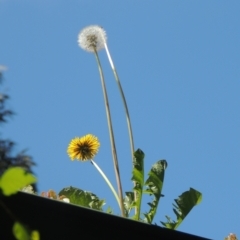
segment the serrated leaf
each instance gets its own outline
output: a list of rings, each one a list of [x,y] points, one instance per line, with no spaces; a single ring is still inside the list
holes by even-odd
[[[71,203],[82,206],[98,210],[102,211],[103,210],[102,207],[105,203],[105,201],[104,200],[100,200],[96,195],[90,192],[82,190],[81,189],[70,186],[63,189],[59,192],[59,196],[63,195],[70,199],[70,203]]]
[[[167,168],[167,164],[166,160],[159,160],[153,165],[148,175],[149,176],[145,183],[148,189],[144,190],[144,193],[151,195],[153,195],[153,199],[151,203],[149,203],[147,204],[151,207],[150,208],[149,212],[144,214],[145,218],[144,221],[150,223],[152,223],[154,217],[156,213],[160,198],[160,197],[164,195],[161,194],[164,180],[165,169]]]
[[[190,188],[190,190],[183,193],[176,199],[174,200],[176,204],[173,204],[174,207],[173,210],[177,218],[177,220],[175,221],[173,221],[169,218],[171,217],[166,216],[167,220],[167,222],[161,222],[166,228],[173,229],[177,229],[177,227],[181,224],[184,219],[192,209],[195,206],[199,204],[202,200],[202,194],[198,191],[192,188]]]
[[[35,176],[30,173],[27,173],[23,168],[19,167],[12,167],[5,171],[0,180],[0,187],[2,190],[4,195],[8,196],[14,194],[18,192],[18,190],[30,184],[36,183],[37,180]]]
[[[134,191],[136,194],[136,199],[135,204],[136,210],[136,214],[134,217],[134,219],[138,220],[140,219],[141,203],[143,190],[144,180],[144,156],[145,156],[144,152],[140,149],[139,149],[134,152],[133,165],[132,177],[131,180],[133,180],[135,183]],[[129,210],[128,212],[130,212]]]
[[[128,217],[132,208],[134,205],[134,193],[132,192],[126,192],[126,195],[124,199],[124,200],[125,216]]]
[[[31,240],[31,238],[27,230],[24,225],[23,225],[19,222],[15,222],[13,226],[13,234],[17,240]]]
[[[144,182],[144,156],[145,156],[144,152],[140,149],[139,149],[134,152],[133,166],[134,165],[133,171],[133,175],[131,180],[138,182],[139,184],[143,186]]]

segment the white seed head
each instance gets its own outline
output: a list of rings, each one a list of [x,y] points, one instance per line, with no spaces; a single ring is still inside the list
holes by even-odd
[[[94,52],[94,48],[97,51],[102,50],[100,49],[104,48],[104,43],[106,42],[107,38],[105,30],[101,27],[97,25],[92,25],[87,27],[86,27],[79,33],[78,38],[78,43],[81,48],[89,52]]]

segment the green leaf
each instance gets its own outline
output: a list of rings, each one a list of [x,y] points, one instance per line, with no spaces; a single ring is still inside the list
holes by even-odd
[[[13,234],[16,238],[18,240],[31,240],[31,238],[29,234],[29,233],[25,227],[25,226],[18,222],[15,222],[13,226]]]
[[[12,167],[5,171],[0,180],[0,187],[2,190],[4,195],[8,196],[14,194],[18,192],[18,190],[30,184],[32,184],[36,182],[37,180],[35,176],[31,174],[26,172],[23,168],[19,167]]]
[[[15,222],[13,226],[13,230],[12,228],[13,234],[17,240],[40,240],[40,235],[38,231],[36,230],[30,231],[29,229],[19,222]]]
[[[153,165],[148,175],[149,176],[145,183],[148,189],[144,190],[144,193],[151,195],[153,195],[153,199],[151,203],[149,203],[147,204],[151,207],[150,208],[149,212],[144,214],[145,218],[144,221],[150,223],[152,223],[154,217],[156,213],[160,198],[160,197],[164,195],[161,194],[163,185],[165,170],[167,168],[167,164],[166,160],[159,160]]]
[[[131,180],[133,180],[135,183],[134,191],[136,194],[136,201],[135,205],[136,209],[136,214],[134,217],[134,219],[139,220],[140,216],[141,203],[143,190],[144,180],[144,156],[145,156],[144,152],[140,149],[138,149],[138,150],[134,152],[133,165],[132,177]],[[129,213],[131,209],[127,209],[125,210]]]
[[[176,204],[173,204],[174,208],[173,210],[177,218],[177,221],[173,221],[169,218],[171,217],[166,216],[167,220],[167,222],[161,222],[166,228],[173,229],[177,229],[177,227],[181,224],[184,219],[192,209],[195,206],[199,204],[202,200],[202,194],[196,190],[192,188],[190,188],[190,190],[183,193],[176,199],[174,200]]]
[[[126,195],[124,199],[124,200],[125,216],[128,217],[132,208],[135,204],[134,203],[134,193],[132,192],[126,192]]]
[[[36,230],[35,230],[31,232],[31,240],[40,240],[40,233]]]
[[[111,214],[113,214],[113,211],[111,207],[110,206],[106,209],[106,213]]]
[[[63,195],[69,198],[70,202],[71,203],[82,206],[98,210],[103,211],[102,207],[105,203],[105,201],[103,200],[101,200],[94,194],[71,186],[63,189],[59,192],[59,196]]]

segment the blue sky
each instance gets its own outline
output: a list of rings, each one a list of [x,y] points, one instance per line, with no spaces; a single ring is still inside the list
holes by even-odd
[[[240,142],[240,115],[239,111],[240,95],[240,28],[240,1],[236,0],[226,1],[174,0],[162,1],[90,1],[34,0],[0,0],[0,19],[1,25],[0,64],[8,66],[8,70],[4,74],[5,81],[1,89],[12,97],[7,105],[17,114],[7,124],[1,127],[1,137],[11,139],[18,143],[16,153],[26,148],[37,164],[34,170],[38,178],[39,192],[53,189],[58,192],[64,187],[73,186],[96,193],[101,198],[107,199],[107,206],[112,206],[117,214],[118,207],[113,196],[104,181],[90,163],[71,162],[66,152],[67,146],[72,138],[90,133],[96,135],[101,143],[100,151],[95,159],[116,187],[103,96],[97,66],[93,54],[84,51],[77,45],[77,35],[82,28],[94,24],[101,25],[107,32],[109,48],[118,71],[128,104],[132,122],[135,146],[145,152],[145,174],[158,159],[166,159],[168,163],[162,198],[154,221],[158,224],[165,219],[165,214],[175,218],[172,209],[173,199],[191,187],[201,191],[203,195],[203,202],[191,211],[178,230],[214,239],[222,239],[232,231],[240,236],[239,172]],[[100,54],[108,91],[124,192],[132,190],[130,149],[126,121],[120,96],[104,50]],[[148,211],[146,203],[150,199],[145,196],[142,211]]]

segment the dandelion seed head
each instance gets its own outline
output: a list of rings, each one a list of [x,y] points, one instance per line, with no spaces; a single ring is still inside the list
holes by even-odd
[[[97,25],[93,25],[86,27],[82,30],[81,31],[78,36],[78,43],[81,48],[89,52],[94,52],[95,50],[98,51],[104,48],[104,43],[106,42],[107,38],[105,30],[101,27]]]

